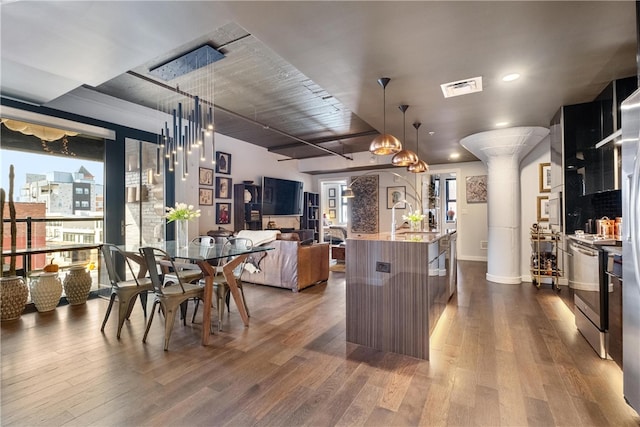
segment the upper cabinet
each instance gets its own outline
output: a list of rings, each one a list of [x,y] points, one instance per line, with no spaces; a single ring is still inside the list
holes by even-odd
[[[565,214],[565,232],[570,233],[580,228],[589,210],[583,203],[582,196],[620,189],[620,124],[620,105],[637,87],[637,76],[611,81],[592,102],[563,106],[551,121],[551,151],[550,155],[552,166],[552,191],[562,191],[564,200]]]
[[[556,117],[555,122],[561,121],[562,146],[564,153],[564,177],[565,191],[574,191],[579,195],[589,194],[618,189],[620,184],[619,175],[619,155],[620,103],[638,87],[636,76],[614,81],[607,85],[594,101],[587,103],[565,106],[561,108],[560,120]]]

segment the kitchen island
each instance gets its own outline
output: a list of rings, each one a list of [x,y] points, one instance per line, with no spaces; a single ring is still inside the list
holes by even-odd
[[[388,234],[363,235],[348,239],[346,246],[346,336],[347,341],[384,351],[388,351],[429,360],[429,337],[456,287],[456,243],[457,235],[454,231],[444,234],[429,232],[398,234],[393,238]]]

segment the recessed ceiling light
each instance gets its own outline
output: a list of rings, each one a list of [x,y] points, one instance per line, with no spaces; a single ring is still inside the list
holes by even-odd
[[[516,80],[520,77],[520,74],[516,73],[510,73],[512,74],[508,74],[502,77],[502,80],[506,82],[510,82]]]
[[[460,154],[458,153],[451,153],[449,157],[451,159],[456,159],[460,157]]]
[[[503,127],[508,125],[510,123],[508,122],[498,122],[494,125],[497,127]]]

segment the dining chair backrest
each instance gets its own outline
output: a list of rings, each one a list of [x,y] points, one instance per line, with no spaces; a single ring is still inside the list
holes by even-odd
[[[155,293],[162,295],[163,293],[162,266],[165,266],[169,268],[173,271],[178,271],[174,262],[167,252],[158,248],[150,247],[142,247],[140,250],[148,269]],[[185,292],[184,286],[178,274],[176,277],[176,282],[180,287],[183,293]]]
[[[215,240],[213,237],[204,235],[206,236],[199,236],[193,239],[192,242],[203,246],[211,246],[215,244]]]
[[[102,246],[103,260],[107,270],[109,280],[112,286],[117,287],[119,282],[127,281],[126,277],[122,278],[118,271],[118,267],[121,261],[125,263],[132,278],[139,286],[137,275],[134,271],[129,259],[125,252],[113,244],[105,243]]]
[[[227,240],[222,247],[222,251],[223,257],[219,258],[218,262],[218,266],[220,267],[228,262],[236,256],[230,254],[234,253],[238,250],[251,250],[253,247],[253,243],[251,239],[245,238],[238,238],[232,237]],[[244,267],[246,260],[235,270],[240,273]],[[240,275],[238,273],[236,276]]]

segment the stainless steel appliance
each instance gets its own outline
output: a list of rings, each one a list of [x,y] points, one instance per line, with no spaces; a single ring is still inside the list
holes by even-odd
[[[640,202],[640,90],[638,90],[622,103],[622,194],[624,227],[622,231],[623,243],[623,276],[624,280],[623,297],[623,390],[626,401],[637,411],[640,412],[640,216],[638,210]]]
[[[605,265],[606,254],[594,245],[580,241],[576,238],[570,238],[569,249],[569,286],[574,290],[575,316],[575,322],[578,329],[601,358],[607,358],[609,349],[609,338],[607,333],[608,325],[608,281],[600,274]]]
[[[606,273],[610,286],[611,290],[608,295],[608,304],[607,308],[608,316],[608,356],[616,362],[621,367],[623,366],[622,355],[622,286],[623,282],[622,277],[622,247],[615,247],[607,246],[603,248],[607,254]]]

